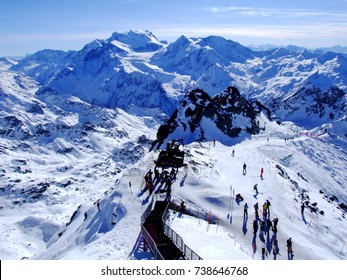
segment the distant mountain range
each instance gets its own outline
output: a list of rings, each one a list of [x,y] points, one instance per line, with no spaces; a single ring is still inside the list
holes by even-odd
[[[267,44],[263,44],[261,45],[249,45],[248,47],[253,50],[256,51],[261,51],[275,49],[282,48],[282,47],[287,49],[291,51],[301,52],[307,50],[313,53],[320,54],[322,54],[326,52],[334,52],[343,54],[347,54],[347,47],[343,46],[336,45],[336,46],[312,49],[307,48],[294,45],[283,46]]]
[[[159,110],[168,116],[174,112],[183,96],[192,89],[200,89],[206,92],[212,97],[230,86],[236,87],[244,97],[250,100],[258,100],[270,109],[275,117],[282,121],[295,121],[307,128],[313,128],[328,123],[340,122],[346,114],[347,58],[344,54],[333,52],[313,52],[297,47],[278,48],[256,51],[230,40],[215,36],[203,38],[187,38],[182,36],[172,43],[168,44],[159,40],[149,31],[132,30],[126,33],[115,33],[107,40],[95,40],[79,51],[67,51],[43,50],[21,59],[1,58],[1,68],[22,73],[34,79],[39,85],[38,94],[52,93],[72,95],[88,103],[107,108],[121,108],[127,111],[138,112],[140,107],[142,112],[148,110]]]

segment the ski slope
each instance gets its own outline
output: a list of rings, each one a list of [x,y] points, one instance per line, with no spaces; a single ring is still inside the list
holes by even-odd
[[[260,137],[251,140],[247,140],[233,147],[226,147],[218,143],[214,148],[212,143],[205,143],[202,148],[197,146],[193,149],[198,155],[201,149],[205,149],[205,158],[199,157],[199,166],[196,173],[192,176],[188,176],[184,187],[178,189],[176,195],[178,200],[183,199],[190,205],[200,206],[221,218],[218,223],[209,225],[194,218],[174,214],[170,219],[171,226],[185,241],[188,246],[192,248],[204,259],[261,259],[261,243],[258,230],[255,241],[255,250],[252,245],[254,235],[252,223],[255,218],[253,206],[257,201],[260,208],[267,199],[271,202],[270,211],[272,220],[276,216],[279,220],[277,237],[280,251],[276,259],[287,259],[286,240],[291,236],[293,241],[294,259],[304,260],[313,259],[346,259],[345,251],[341,250],[345,243],[346,221],[345,214],[322,196],[321,189],[326,193],[333,190],[346,200],[346,181],[344,173],[346,166],[346,153],[342,154],[337,146],[326,150],[326,145],[319,139],[313,139],[306,137],[299,137],[286,141],[281,138],[275,138]],[[300,212],[302,192],[310,197],[310,203],[316,202],[320,211],[324,211],[324,215],[318,214],[305,209],[303,217]],[[274,232],[270,231],[269,241],[265,235],[268,254],[265,258],[274,259],[271,248]],[[247,220],[243,219],[243,206],[246,201],[249,206]],[[241,194],[245,201],[238,204],[234,199],[237,193]],[[277,164],[286,172],[290,179],[280,176]],[[242,167],[244,161],[247,165],[247,175],[242,175]],[[253,188],[254,184],[258,184],[259,193],[257,196]],[[265,168],[262,181],[259,175],[261,167]],[[235,157],[230,157],[233,149],[235,150]],[[299,171],[307,181],[298,175]],[[329,164],[335,167],[328,169]],[[297,182],[296,186],[290,180]],[[343,157],[345,161],[339,161]]]
[[[187,168],[181,168],[172,187],[173,200],[178,204],[183,200],[189,209],[213,214],[219,218],[219,223],[209,224],[205,221],[176,213],[170,212],[167,222],[183,239],[185,243],[204,259],[217,260],[237,259],[242,260],[262,258],[259,231],[254,241],[252,225],[254,218],[253,205],[258,201],[260,209],[267,198],[271,203],[270,209],[271,219],[279,217],[277,237],[280,251],[276,259],[287,259],[286,248],[286,238],[293,237],[294,260],[346,259],[345,234],[347,230],[346,217],[335,201],[328,200],[324,195],[338,197],[341,202],[346,202],[346,180],[347,156],[345,150],[334,144],[329,139],[300,136],[298,128],[289,123],[279,126],[274,123],[268,123],[266,131],[261,134],[244,140],[232,146],[226,146],[217,141],[214,147],[213,142],[193,143],[185,146]],[[1,259],[152,259],[151,253],[144,251],[140,233],[140,218],[150,199],[148,192],[143,190],[145,173],[152,167],[159,152],[146,153],[136,164],[130,164],[114,179],[107,168],[103,180],[99,175],[100,169],[95,169],[95,181],[89,179],[79,193],[70,198],[71,191],[49,205],[43,201],[20,207],[6,205],[1,211],[1,231],[2,241]],[[304,216],[299,212],[303,193],[310,204],[317,203],[318,213],[305,209]],[[243,221],[243,207],[245,201],[249,205],[247,222]],[[73,173],[74,180],[81,181],[84,174],[75,171]],[[238,192],[246,200],[238,204],[234,198]],[[243,176],[242,169],[243,162],[247,164],[247,173]],[[264,258],[269,259],[275,258],[269,247],[269,254]],[[264,168],[263,180],[258,176],[262,167]],[[259,194],[255,195],[253,187],[257,183]],[[71,210],[63,212],[64,204],[70,202],[64,207]],[[232,150],[236,151],[235,156],[231,156]],[[2,205],[7,202],[2,197]],[[273,234],[270,230],[270,241]],[[102,162],[102,158],[94,158]],[[77,209],[72,205],[80,205]]]

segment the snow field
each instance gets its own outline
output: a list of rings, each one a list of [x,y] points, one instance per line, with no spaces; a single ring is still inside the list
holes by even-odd
[[[292,236],[295,259],[346,259],[345,252],[340,253],[345,240],[346,218],[340,210],[323,198],[319,190],[336,190],[338,197],[346,199],[345,191],[340,186],[345,186],[343,182],[336,180],[330,180],[325,168],[317,163],[317,158],[324,156],[326,160],[325,164],[339,163],[343,165],[335,166],[338,170],[346,168],[346,161],[335,161],[338,156],[338,150],[331,149],[327,151],[327,144],[318,139],[302,137],[286,141],[280,138],[270,138],[267,142],[267,135],[250,140],[246,140],[232,147],[227,147],[219,143],[214,148],[212,143],[202,143],[203,149],[194,144],[190,147],[190,152],[194,151],[194,161],[198,163],[195,170],[189,163],[189,175],[183,188],[173,186],[173,194],[192,204],[211,211],[220,218],[218,229],[212,224],[207,232],[207,225],[200,226],[198,221],[188,217],[175,218],[171,221],[173,229],[179,233],[187,244],[205,259],[240,259],[248,258],[261,259],[261,243],[258,232],[256,241],[257,249],[254,255],[252,249],[254,211],[253,206],[258,201],[260,210],[267,198],[271,203],[270,209],[271,219],[278,216],[279,220],[277,237],[281,255],[276,259],[287,259],[286,248],[286,240]],[[305,209],[303,218],[300,212],[301,200],[301,194],[307,192],[311,203],[317,202],[319,210],[324,211],[324,216]],[[230,202],[230,185],[235,192],[232,196],[240,193],[246,200],[238,205],[234,199]],[[249,206],[247,223],[243,224],[243,206],[246,201]],[[276,164],[282,168],[290,179],[280,176]],[[316,152],[308,154],[302,153],[298,147],[304,147]],[[247,175],[242,175],[242,166],[245,161],[247,165]],[[292,161],[286,166],[282,164],[289,155]],[[259,174],[263,166],[265,179],[261,180]],[[257,183],[259,193],[256,197],[253,187]],[[297,175],[298,171],[305,175],[307,182]],[[223,247],[218,245],[220,239],[225,240]],[[235,252],[235,248],[242,252],[241,256]],[[232,150],[235,150],[235,157],[231,157]],[[273,259],[272,251],[267,258]],[[330,185],[324,188],[322,182]],[[292,131],[288,130],[286,134],[291,135]],[[270,230],[270,240],[273,235]]]

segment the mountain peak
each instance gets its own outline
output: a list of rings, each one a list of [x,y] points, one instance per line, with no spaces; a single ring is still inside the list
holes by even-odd
[[[188,144],[195,141],[208,141],[215,139],[223,143],[231,143],[237,141],[232,138],[239,138],[239,140],[251,134],[258,134],[262,128],[259,125],[259,118],[262,110],[267,108],[259,103],[255,104],[251,103],[243,97],[241,95],[237,88],[229,86],[226,90],[212,98],[204,91],[200,89],[195,89],[186,94],[182,100],[179,107],[167,122],[158,129],[157,137],[152,146],[153,149],[158,143],[158,148],[166,141],[170,141],[173,139],[184,139],[184,143]]]
[[[110,38],[109,37],[108,42],[112,42],[117,41],[124,44],[128,45],[131,50],[137,52],[153,52],[158,50],[162,48],[164,44],[160,42],[153,34],[153,33],[147,30],[146,31],[142,31],[134,29],[132,29],[128,32],[122,33],[114,32]]]

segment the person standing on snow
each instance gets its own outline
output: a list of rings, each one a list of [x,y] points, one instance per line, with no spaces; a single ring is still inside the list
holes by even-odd
[[[263,179],[263,170],[264,172],[263,168],[263,166],[260,171],[260,178]]]
[[[257,220],[254,220],[253,223],[253,230],[254,234],[256,234],[258,229],[258,225]]]
[[[288,260],[292,260],[293,258],[292,242],[291,236],[287,241],[287,248],[288,256]]]
[[[246,163],[244,163],[243,168],[243,175],[247,174],[246,173],[246,167],[247,169]]]
[[[268,203],[264,202],[263,207],[263,218],[266,219],[267,217],[267,204]]]
[[[185,212],[185,208],[186,208],[184,201],[182,199],[180,206],[180,212],[183,213]]]
[[[266,202],[267,208],[268,217],[270,217],[270,206],[271,204],[269,200],[267,198]]]
[[[256,219],[259,219],[259,215],[258,211],[259,209],[258,202],[255,204],[254,205],[255,215]]]
[[[277,230],[278,218],[277,217],[273,219],[273,232],[277,232]]]
[[[244,208],[244,216],[243,214],[244,218],[245,220],[245,217],[248,218],[248,205],[249,204],[245,203]]]

